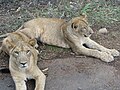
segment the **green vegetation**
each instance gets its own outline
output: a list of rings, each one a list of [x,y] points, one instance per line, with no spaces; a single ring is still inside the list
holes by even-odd
[[[116,5],[111,1],[106,2],[105,0],[92,0],[89,2],[88,2],[85,0],[75,0],[74,2],[70,2],[70,0],[61,0],[59,3],[55,4],[50,3],[50,2],[45,6],[41,8],[36,7],[32,8],[26,8],[26,10],[23,10],[29,12],[28,14],[33,18],[40,17],[49,17],[53,18],[52,17],[69,19],[73,17],[80,16],[81,13],[83,13],[87,14],[89,20],[92,26],[93,25],[96,23],[105,25],[114,23],[120,21],[120,6]],[[25,9],[24,7],[23,9]],[[31,12],[31,16],[30,14]]]
[[[96,23],[105,25],[109,24],[109,25],[116,22],[120,21],[120,6],[114,5],[113,6],[111,2],[106,2],[103,0],[102,0],[98,2],[91,2],[87,4],[83,7],[81,11],[82,11],[82,12],[87,14],[92,25]]]
[[[113,24],[111,23],[119,22],[120,20],[120,6],[113,2],[115,0],[108,0],[106,3],[106,0],[73,0],[75,1],[67,0],[57,0],[59,1],[55,3],[51,2],[46,2],[45,0],[44,4],[41,4],[40,0],[32,0],[34,1],[28,0],[20,0],[22,1],[16,0],[13,1],[11,0],[11,2],[6,2],[7,3],[10,5],[11,5],[11,11],[10,9],[8,13],[5,13],[8,15],[6,15],[9,19],[6,24],[2,23],[1,22],[0,27],[2,27],[2,29],[6,29],[6,30],[10,28],[12,32],[13,31],[17,29],[21,26],[24,22],[34,18],[40,17],[57,18],[62,18],[69,19],[76,16],[80,16],[81,13],[83,13],[87,14],[89,22],[93,25],[96,23],[102,25],[100,24],[104,25]],[[18,10],[17,12],[15,11]],[[5,2],[4,0],[3,1]],[[15,7],[12,7],[13,6]]]
[[[80,16],[81,13],[85,13],[88,17],[89,22],[91,25],[95,25],[96,24],[104,26],[105,25],[109,25],[113,23],[120,22],[120,6],[115,3],[117,2],[112,2],[117,0],[114,0],[77,0],[55,0],[55,4],[54,2],[47,2],[43,0],[44,2],[45,3],[41,3],[41,0],[10,0],[10,3],[9,0],[3,0],[0,2],[5,2],[2,5],[3,13],[1,10],[1,15],[5,22],[1,22],[0,25],[1,30],[6,31],[5,33],[7,32],[11,32],[16,30],[25,22],[31,19],[39,17],[56,18],[70,19],[74,17]],[[60,51],[59,48],[55,47],[53,48],[50,46],[48,46],[46,47],[52,51]]]

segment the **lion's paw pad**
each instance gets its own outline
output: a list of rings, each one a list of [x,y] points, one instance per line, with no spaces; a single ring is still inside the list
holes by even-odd
[[[112,55],[115,56],[119,56],[120,55],[119,51],[116,50],[116,49],[112,49],[110,50]]]
[[[112,55],[105,52],[103,53],[101,54],[103,54],[101,58],[101,60],[106,62],[110,62],[114,61],[114,57]]]

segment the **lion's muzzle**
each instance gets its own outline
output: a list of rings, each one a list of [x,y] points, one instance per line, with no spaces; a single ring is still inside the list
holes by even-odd
[[[28,66],[27,62],[21,62],[20,65],[21,68],[27,68]]]

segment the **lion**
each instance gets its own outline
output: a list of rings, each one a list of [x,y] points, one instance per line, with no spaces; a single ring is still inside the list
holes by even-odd
[[[78,17],[76,17],[68,21],[64,20],[66,19],[49,18],[37,18],[24,23],[17,31],[19,31],[25,34],[30,37],[35,38],[36,38],[42,42],[50,45],[54,45],[60,47],[66,48],[70,48],[77,54],[81,54],[98,58],[102,60],[102,61],[109,62],[114,61],[114,56],[119,56],[119,52],[118,51],[114,49],[110,49],[106,48],[103,46],[97,43],[91,39],[90,38],[90,37],[93,33],[93,31],[89,25],[87,20],[87,16],[86,15],[82,15]],[[22,28],[29,28],[29,30],[26,30]]]
[[[23,24],[18,30],[26,34],[31,36],[33,38],[37,38],[42,42],[50,45],[54,45],[60,47],[67,48],[71,48],[73,51],[74,52],[78,54],[81,54],[98,58],[102,60],[102,61],[109,62],[114,61],[114,57],[112,56],[119,56],[119,52],[118,51],[114,49],[110,49],[106,48],[103,46],[97,43],[91,39],[90,38],[90,37],[93,33],[93,31],[89,25],[87,21],[87,16],[85,15],[81,15],[80,17],[76,17],[66,22],[66,20],[65,19],[49,18],[39,18],[31,20]],[[20,29],[23,28],[31,28],[28,30]]]
[[[3,41],[1,48],[1,50],[6,52],[10,56],[9,61],[9,69],[12,77],[15,83],[16,90],[27,90],[26,83],[25,81],[28,79],[35,79],[36,83],[35,90],[44,90],[46,77],[43,73],[39,68],[37,65],[38,56],[39,52],[37,51],[35,47],[36,43],[37,43],[35,39],[31,39],[24,34],[23,34],[20,32],[12,32],[14,33],[10,33]]]

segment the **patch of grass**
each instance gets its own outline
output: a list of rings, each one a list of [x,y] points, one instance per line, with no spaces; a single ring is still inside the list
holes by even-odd
[[[120,21],[120,6],[115,5],[117,6],[111,4],[111,2],[106,2],[103,0],[102,0],[98,2],[91,2],[87,4],[83,7],[81,11],[82,13],[86,13],[87,14],[90,21],[92,25],[96,23],[99,24],[106,25],[110,24],[109,25],[113,23],[118,22]]]
[[[40,8],[38,5],[38,7],[22,8],[26,10],[22,10],[25,11],[27,11],[28,15],[33,18],[40,17],[57,18],[62,18],[69,19],[75,17],[80,16],[81,13],[83,13],[87,14],[89,20],[92,26],[93,25],[96,23],[105,25],[110,24],[117,22],[119,22],[120,20],[120,6],[116,5],[114,5],[113,1],[110,1],[110,0],[107,2],[104,0],[91,0],[90,2],[86,2],[86,0],[80,0],[82,1],[78,0],[73,1],[67,0],[60,0],[60,2],[56,4],[51,4],[53,3],[49,2],[44,6]],[[27,13],[25,12],[22,14]]]
[[[56,4],[51,2],[47,2],[45,1],[43,5],[42,3],[41,5],[40,0],[15,0],[10,3],[8,7],[6,6],[8,9],[6,10],[5,8],[5,11],[9,12],[5,14],[5,17],[3,13],[3,17],[7,18],[5,22],[1,22],[0,24],[0,28],[2,28],[4,33],[5,29],[7,32],[11,32],[16,30],[25,22],[31,19],[40,17],[55,18],[71,19],[71,18],[80,16],[81,13],[83,13],[87,14],[88,18],[89,21],[91,25],[97,24],[102,25],[109,25],[116,22],[120,22],[120,6],[116,5],[113,5],[113,2],[110,2],[113,0],[108,0],[108,2],[107,2],[104,0],[76,0],[70,1],[72,0],[58,0],[58,2]],[[61,49],[51,46],[46,46],[52,51],[60,51]],[[20,9],[17,13],[16,11],[19,7]],[[10,5],[11,5],[10,10],[8,10]],[[4,9],[3,7],[2,9]]]
[[[70,49],[58,47],[56,46],[46,45],[46,49],[52,51],[53,52],[57,52],[55,53],[65,51],[67,52],[71,50]]]
[[[11,31],[15,31],[16,30],[25,22],[31,19],[39,17],[56,18],[70,19],[77,16],[80,16],[81,13],[83,13],[87,14],[89,21],[92,24],[90,25],[94,25],[96,23],[104,25],[115,23],[120,21],[120,6],[116,5],[113,5],[113,1],[112,0],[108,0],[108,2],[107,2],[104,0],[88,0],[90,2],[87,2],[87,0],[74,0],[75,1],[67,0],[57,0],[60,2],[58,2],[55,4],[54,5],[51,1],[47,2],[45,0],[45,4],[41,4],[39,0],[30,0],[26,1],[24,0],[18,1],[20,0],[15,0],[15,1],[10,3],[11,7],[9,7],[13,10],[8,10],[8,12],[6,16],[9,18],[5,24],[6,25],[2,25],[5,23],[1,23],[0,26],[1,27],[6,30],[11,29]],[[19,12],[16,12],[17,8],[20,8]]]

